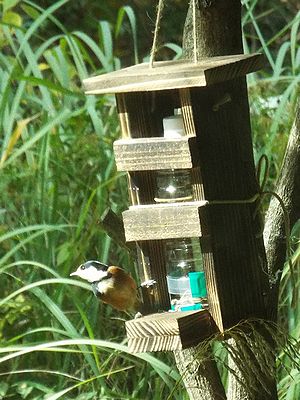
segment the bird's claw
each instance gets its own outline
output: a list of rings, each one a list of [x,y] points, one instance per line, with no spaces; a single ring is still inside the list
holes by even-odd
[[[142,282],[140,286],[142,287],[146,287],[147,289],[153,286],[158,282],[154,281],[156,280],[150,279],[146,281],[143,282],[143,284]]]

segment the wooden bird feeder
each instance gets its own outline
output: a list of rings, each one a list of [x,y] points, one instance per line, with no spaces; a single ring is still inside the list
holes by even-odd
[[[87,79],[83,82],[86,94],[98,95],[108,93],[115,93],[122,134],[122,138],[114,143],[114,152],[118,171],[127,171],[131,206],[123,214],[126,241],[136,243],[141,283],[153,278],[157,284],[149,290],[143,288],[143,299],[150,315],[126,322],[130,351],[138,352],[180,349],[195,345],[218,330],[222,331],[250,316],[263,316],[264,305],[261,290],[255,279],[258,273],[249,274],[245,279],[245,272],[236,265],[232,266],[230,273],[214,260],[214,249],[216,245],[210,231],[210,218],[216,210],[205,197],[205,186],[201,178],[206,166],[201,160],[199,154],[200,138],[206,135],[214,135],[214,129],[223,130],[221,121],[226,119],[226,111],[240,102],[236,93],[228,91],[228,82],[243,78],[248,74],[261,68],[264,60],[260,54],[248,55],[233,55],[201,59],[196,63],[184,61],[155,62],[152,68],[146,63]],[[208,296],[209,310],[167,312],[170,308],[169,294],[167,289],[164,241],[179,238],[196,238],[200,239]],[[155,204],[155,174],[162,170],[190,170],[193,190],[193,200]],[[173,115],[175,109],[181,109],[186,136],[175,138],[163,138],[163,118]],[[205,116],[201,119],[201,109],[195,99],[200,97],[205,105]],[[251,293],[243,288],[247,286],[252,288]],[[235,292],[236,287],[240,287],[239,292]],[[244,294],[241,300],[241,290]]]

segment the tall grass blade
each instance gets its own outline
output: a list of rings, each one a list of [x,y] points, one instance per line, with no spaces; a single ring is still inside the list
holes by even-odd
[[[294,20],[291,30],[291,58],[292,74],[295,75],[296,73],[297,68],[296,55],[297,47],[299,50],[299,34],[300,16],[300,12],[299,10]]]
[[[130,6],[124,6],[119,9],[119,10],[116,22],[115,29],[115,37],[117,38],[120,34],[121,29],[124,19],[125,15],[127,15],[130,25],[132,36],[133,44],[134,60],[135,64],[138,64],[139,60],[138,52],[137,33],[137,27],[135,14],[133,10]]]
[[[131,354],[126,346],[120,344],[102,340],[80,339],[66,339],[68,340],[63,340],[39,344],[34,346],[25,346],[22,350],[16,351],[14,353],[0,358],[0,364],[5,362],[27,354],[43,350],[49,350],[52,348],[62,348],[75,345],[75,346],[84,345],[93,345],[103,349],[109,349],[122,352],[131,356],[131,360],[135,358],[146,361],[148,363],[153,367],[157,368],[161,371],[167,374],[172,379],[176,381],[181,378],[175,370],[159,360],[155,357],[148,354],[139,353],[135,354]]]

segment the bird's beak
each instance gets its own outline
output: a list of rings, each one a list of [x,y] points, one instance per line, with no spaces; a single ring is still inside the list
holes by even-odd
[[[72,276],[77,276],[78,275],[77,271],[73,272],[69,275]]]

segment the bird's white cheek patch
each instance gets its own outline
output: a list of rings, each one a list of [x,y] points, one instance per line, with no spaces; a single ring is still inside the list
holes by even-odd
[[[89,282],[95,282],[100,280],[106,277],[107,275],[107,271],[99,270],[94,267],[90,267],[83,270],[80,269],[80,268],[76,271],[76,275],[88,281]]]
[[[113,288],[113,280],[111,279],[106,279],[99,282],[98,281],[97,287],[97,291],[102,294],[106,294],[106,293],[108,290]]]
[[[93,281],[96,281],[97,279],[97,281],[107,277],[108,273],[107,271],[100,270],[96,270],[96,274],[92,277],[97,278]]]

